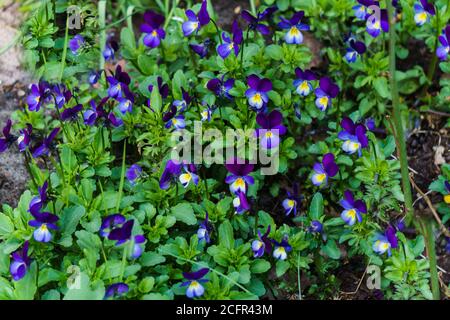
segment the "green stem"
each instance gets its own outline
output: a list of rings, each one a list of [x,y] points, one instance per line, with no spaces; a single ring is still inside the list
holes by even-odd
[[[300,265],[300,252],[298,252],[297,267],[297,272],[298,290],[298,294],[299,300],[302,300],[301,289],[301,282]]]
[[[440,300],[440,291],[438,274],[437,270],[437,266],[435,246],[435,241],[432,226],[432,220],[428,219],[424,222],[426,225],[426,229],[424,234],[426,235],[427,247],[430,268],[431,286],[433,298],[435,300]]]
[[[59,78],[60,83],[63,77],[63,74],[65,67],[67,52],[68,45],[69,21],[69,17],[67,17],[66,22],[65,34],[63,51],[61,60],[61,64]]]
[[[393,16],[393,7],[390,1],[386,1],[388,7],[389,29],[389,56],[390,84],[392,99],[393,115],[397,141],[400,148],[399,152],[401,169],[402,182],[406,211],[406,222],[408,225],[412,222],[413,215],[412,194],[409,179],[408,163],[405,138],[401,115],[397,85],[395,77],[396,71],[396,59],[395,46],[396,39],[395,22]]]
[[[126,14],[127,18],[127,25],[128,27],[132,32],[134,36],[133,21],[132,21],[133,16],[133,12],[135,8],[133,5],[130,5],[127,10]]]
[[[212,18],[211,21],[215,27],[216,28],[217,36],[218,34],[220,44],[222,44],[223,43],[220,30],[218,26],[214,20]]]
[[[105,26],[106,22],[106,0],[100,0],[98,3],[99,24],[100,32],[100,38],[99,45],[100,49],[99,66],[99,70],[103,70],[104,68],[105,60],[103,56],[103,52],[106,45],[106,30]]]
[[[425,94],[428,88],[432,82],[433,80],[437,64],[438,58],[436,54],[436,50],[437,50],[439,44],[439,40],[438,39],[440,35],[440,25],[439,10],[437,6],[436,8],[436,37],[434,47],[433,56],[427,72],[428,83],[426,83],[423,92]]]
[[[128,242],[124,245],[123,252],[122,261],[121,265],[120,282],[122,281],[124,275],[125,267],[126,262],[127,254],[129,244]]]
[[[248,28],[246,32],[245,42],[243,43],[241,51],[241,68],[242,76],[244,76],[244,65],[243,67],[244,53],[245,45],[247,44],[249,37],[249,33],[250,29]]]
[[[164,28],[165,29],[166,29],[171,20],[174,13],[174,11],[178,5],[178,4],[180,0],[173,0],[173,2],[171,10],[168,15],[165,21]]]
[[[249,0],[252,14],[256,16],[257,13],[256,10],[255,0]]]
[[[118,212],[120,208],[121,198],[122,200],[123,189],[125,176],[126,162],[126,147],[127,141],[125,138],[123,147],[122,164],[121,176],[119,188],[119,193],[116,206],[116,212]]]

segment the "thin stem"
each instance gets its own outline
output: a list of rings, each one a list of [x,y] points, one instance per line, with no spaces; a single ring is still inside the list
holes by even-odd
[[[174,13],[174,11],[178,5],[178,4],[180,0],[173,0],[172,7],[165,21],[164,28],[165,29],[166,29],[171,20]]]
[[[245,46],[247,43],[249,38],[249,34],[250,28],[248,28],[246,32],[245,42],[243,43],[241,51],[241,70],[243,77],[244,75],[244,66],[243,68],[244,53]]]
[[[222,44],[223,43],[219,27],[218,26],[214,20],[212,18],[211,21],[215,27],[216,28],[217,36],[218,34],[220,44]]]
[[[425,237],[427,244],[427,250],[430,266],[431,287],[432,291],[433,299],[436,300],[440,300],[440,294],[439,279],[437,270],[437,266],[435,246],[435,241],[433,232],[432,227],[432,220],[428,219],[424,222],[426,226],[424,229],[426,237]]]
[[[252,14],[256,16],[257,13],[256,10],[255,0],[249,0]]]
[[[298,252],[297,267],[297,272],[298,290],[298,294],[299,300],[302,300],[301,287],[301,282],[300,265],[300,252]]]
[[[125,138],[123,147],[122,164],[121,176],[119,188],[119,193],[116,206],[116,212],[118,212],[120,208],[121,198],[122,200],[123,189],[125,176],[126,162],[126,147],[127,141]]]
[[[123,251],[122,261],[121,266],[120,281],[122,281],[124,274],[126,261],[128,248],[129,244],[127,242],[124,246]]]
[[[405,138],[402,121],[398,94],[397,83],[395,78],[396,70],[396,52],[395,54],[396,39],[395,22],[393,16],[393,7],[391,1],[386,1],[388,8],[389,30],[389,55],[390,85],[392,98],[393,116],[395,125],[396,137],[400,148],[399,153],[400,158],[402,182],[406,211],[406,222],[409,226],[412,220],[413,212],[411,188],[409,180],[408,163]]]
[[[59,77],[59,81],[61,81],[63,77],[63,74],[65,67],[67,52],[68,42],[69,24],[69,17],[67,17],[66,22],[65,34],[63,51],[61,60],[61,64]]]
[[[106,22],[106,0],[100,0],[98,3],[99,24],[100,30],[100,39],[99,44],[100,48],[99,65],[99,70],[103,70],[104,68],[105,60],[103,56],[103,52],[106,45],[106,30],[105,26]]]
[[[423,92],[425,94],[428,88],[432,82],[433,80],[436,69],[437,64],[437,60],[438,58],[436,52],[437,49],[439,44],[439,40],[438,39],[440,35],[440,23],[439,10],[437,6],[435,6],[436,10],[436,37],[434,46],[433,57],[429,66],[427,74],[428,81],[425,85]]]

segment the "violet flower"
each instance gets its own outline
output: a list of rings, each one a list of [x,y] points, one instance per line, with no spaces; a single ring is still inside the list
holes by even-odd
[[[158,76],[157,79],[157,83],[160,95],[161,95],[162,99],[166,99],[168,97],[169,93],[169,87],[167,83],[163,83],[163,78],[160,76]],[[153,85],[149,85],[148,89],[150,93],[153,91]]]
[[[243,33],[242,29],[240,29],[238,24],[236,20],[233,22],[232,31],[232,38],[230,38],[224,31],[222,34],[222,38],[224,42],[224,43],[218,46],[217,49],[218,54],[224,59],[226,59],[233,50],[236,57],[239,55],[239,46],[242,44],[243,40]]]
[[[102,53],[105,60],[105,61],[114,60],[115,58],[115,52],[117,52],[119,48],[119,46],[117,42],[113,40],[111,40],[106,43],[105,48]]]
[[[144,236],[142,235],[136,235],[135,237],[134,235],[133,247],[132,251],[130,255],[132,259],[136,259],[140,257],[142,255],[143,251],[143,244],[144,244],[146,240]]]
[[[445,29],[443,31],[442,35],[438,38],[441,45],[438,47],[436,53],[439,59],[442,61],[446,60],[450,52],[450,25],[447,25]]]
[[[82,111],[83,107],[81,104],[77,104],[76,106],[70,108],[66,108],[61,114],[61,120],[66,121],[76,121],[78,118],[78,114]]]
[[[270,224],[267,228],[266,232],[263,235],[258,229],[258,239],[254,240],[252,243],[252,249],[255,258],[259,258],[263,256],[265,252],[269,255],[272,248],[272,241],[268,236],[270,233],[271,229]]]
[[[88,76],[88,81],[91,85],[95,85],[98,81],[100,78],[102,71],[91,71]]]
[[[245,193],[241,191],[238,191],[236,196],[233,200],[233,205],[235,209],[235,213],[239,215],[242,214],[247,211],[250,210],[250,205],[247,198]]]
[[[49,229],[53,230],[57,230],[58,228],[55,223],[59,220],[59,217],[54,214],[47,212],[37,212],[33,210],[30,212],[34,218],[34,220],[30,220],[28,223],[29,226],[36,228],[33,234],[34,239],[38,242],[42,242],[46,243],[51,241],[52,235]]]
[[[310,27],[307,25],[300,22],[304,16],[304,11],[300,11],[295,13],[291,19],[286,19],[283,17],[281,17],[281,21],[278,25],[279,27],[288,31],[285,36],[285,40],[287,44],[299,44],[303,43],[303,35],[301,31],[309,31]]]
[[[42,208],[47,200],[47,195],[48,183],[46,180],[42,186],[43,187],[38,187],[38,193],[39,195],[32,198],[30,202],[28,211],[32,214],[35,213],[39,213]]]
[[[119,103],[117,107],[122,114],[131,113],[132,111],[132,109],[133,103],[129,100],[125,98],[120,98],[118,99]]]
[[[207,86],[208,90],[212,91],[217,97],[226,98],[230,100],[234,98],[230,95],[229,91],[233,88],[235,81],[233,78],[231,78],[225,81],[224,80],[225,75],[224,75],[220,78],[222,79],[216,78],[212,79],[208,81]]]
[[[293,84],[296,89],[296,91],[299,95],[303,96],[307,96],[313,89],[313,87],[310,81],[317,80],[317,75],[316,77],[315,73],[310,70],[306,70],[304,71],[300,68],[296,68],[295,72],[296,76],[296,80],[294,80]]]
[[[199,297],[203,295],[205,290],[201,283],[205,283],[209,280],[201,279],[209,272],[209,268],[203,268],[195,272],[183,272],[183,276],[187,281],[183,282],[181,285],[182,287],[187,286],[186,295],[188,298],[192,298]]]
[[[69,102],[72,97],[72,95],[71,91],[66,88],[63,84],[58,84],[60,85],[54,85],[53,87],[53,91],[55,102],[56,105],[58,109],[61,109],[65,104]]]
[[[102,223],[100,227],[99,234],[103,237],[109,237],[111,231],[115,228],[122,225],[126,222],[126,219],[123,215],[119,214],[114,214],[106,216],[102,219]]]
[[[444,196],[444,202],[448,204],[450,204],[450,185],[449,181],[446,180],[444,183],[445,188],[447,193]]]
[[[373,250],[377,253],[381,255],[387,252],[389,257],[390,255],[391,257],[391,249],[394,249],[398,247],[398,241],[395,228],[391,226],[389,226],[385,232],[384,234],[377,234],[375,238],[375,240],[373,244]]]
[[[270,34],[270,30],[268,26],[262,23],[264,21],[269,19],[273,14],[275,12],[278,10],[276,6],[273,6],[266,9],[262,12],[258,12],[255,18],[249,11],[245,10],[241,13],[242,18],[248,22],[250,26],[248,26],[250,30],[256,30],[262,34],[263,35],[268,35]]]
[[[118,297],[120,297],[124,295],[129,291],[129,286],[126,284],[121,282],[119,283],[115,283],[107,287],[105,293],[104,299],[108,299]]]
[[[368,6],[369,8],[372,4],[373,6],[373,0],[358,0],[358,2],[359,4],[352,7],[352,8],[357,19],[362,20],[366,20],[366,19],[368,15]]]
[[[347,190],[344,193],[344,198],[340,202],[341,206],[345,209],[341,214],[341,218],[350,226],[354,225],[357,220],[360,224],[362,221],[362,214],[367,214],[367,208],[365,202],[362,200],[355,200],[351,191]]]
[[[199,58],[205,58],[209,52],[209,48],[211,44],[211,40],[208,38],[204,40],[202,44],[190,44],[190,48],[198,55],[201,57]]]
[[[185,12],[188,19],[188,21],[187,21],[182,24],[182,28],[184,36],[188,36],[194,33],[199,31],[201,27],[208,24],[210,22],[210,18],[209,14],[207,10],[207,2],[208,1],[204,0],[202,2],[201,8],[198,13],[197,15],[191,10],[189,9]]]
[[[349,39],[348,44],[349,42],[350,48],[346,49],[345,59],[350,63],[354,63],[358,57],[364,53],[365,53],[366,49],[365,43],[360,41],[356,41],[353,39]]]
[[[384,32],[389,32],[389,28],[388,13],[386,9],[379,9],[380,11],[380,20],[378,20],[375,14],[373,15],[369,15],[367,18],[367,25],[366,30],[368,34],[375,38],[379,36],[382,30]],[[375,5],[379,7],[378,3],[374,2],[373,6],[374,5]]]
[[[132,83],[128,73],[122,71],[120,64],[116,68],[114,75],[106,77],[106,79],[109,84],[108,93],[109,97],[117,99],[118,98],[126,98],[134,103],[134,97],[129,89],[129,84]]]
[[[254,178],[249,175],[254,169],[254,165],[248,163],[248,162],[238,158],[235,158],[230,161],[228,161],[225,165],[226,168],[231,174],[226,177],[225,182],[230,185],[230,191],[235,194],[239,196],[239,192],[243,192],[245,194],[247,190],[249,184],[254,184]]]
[[[275,148],[279,145],[280,141],[280,136],[285,134],[287,131],[286,127],[282,124],[283,122],[283,117],[281,113],[277,110],[273,110],[270,114],[265,114],[262,112],[258,113],[256,120],[257,124],[262,127],[256,130],[256,134],[260,139],[260,143],[262,148],[267,150]]]
[[[418,3],[414,4],[414,19],[416,23],[416,25],[421,26],[428,22],[429,22],[430,18],[429,15],[434,16],[436,13],[435,6],[427,0],[420,0],[420,3]]]
[[[31,124],[27,124],[25,129],[20,130],[19,138],[18,136],[17,140],[18,146],[20,152],[24,152],[29,147],[31,140],[32,131],[33,129]],[[0,140],[0,153],[1,151],[1,138]]]
[[[29,241],[25,241],[22,248],[16,251],[11,254],[10,273],[14,281],[18,281],[22,279],[26,274],[27,270],[31,263],[31,259],[28,255],[29,245]]]
[[[208,213],[206,213],[205,218],[205,220],[201,223],[197,232],[198,240],[199,242],[203,240],[207,243],[210,243],[211,237],[210,239],[212,228],[212,226],[210,222],[209,221],[209,217]]]
[[[190,104],[192,102],[192,98],[187,91],[184,90],[184,88],[181,88],[182,92],[182,100],[175,100],[173,103],[174,106],[177,107],[177,111],[180,112],[184,112]]]
[[[323,225],[320,221],[316,220],[313,220],[308,228],[308,232],[313,233],[322,233],[323,229]]]
[[[161,176],[159,184],[161,189],[165,190],[169,188],[170,187],[170,183],[175,180],[175,178],[179,176],[181,172],[182,165],[179,163],[175,161],[170,159],[167,163],[162,175]]]
[[[69,41],[68,46],[72,53],[73,54],[78,56],[79,50],[85,43],[85,40],[81,35],[77,34]]]
[[[131,185],[135,185],[136,181],[137,180],[138,180],[142,173],[142,166],[141,168],[138,164],[134,164],[130,166],[130,167],[126,172],[126,177],[129,182]]]
[[[362,153],[362,148],[368,148],[368,139],[366,135],[367,130],[365,125],[361,124],[355,124],[349,117],[344,117],[341,122],[341,125],[343,129],[338,135],[338,138],[343,141],[342,149],[349,154],[353,154],[357,151],[360,157]]]
[[[334,176],[339,172],[339,168],[335,162],[334,154],[330,153],[326,153],[323,157],[322,163],[315,163],[313,168],[314,172],[311,178],[312,182],[315,186],[326,186],[329,178]]]
[[[292,248],[289,244],[287,235],[285,235],[280,243],[275,240],[272,240],[272,241],[274,245],[273,257],[279,260],[286,260],[287,258],[287,253],[291,251],[293,249]]]
[[[141,25],[140,29],[145,35],[143,41],[144,45],[151,48],[157,48],[160,44],[162,39],[165,39],[166,34],[164,30],[161,26],[165,22],[165,17],[151,10],[144,13],[144,19],[145,23]]]
[[[302,198],[299,192],[299,187],[297,183],[293,184],[293,188],[292,192],[288,191],[287,192],[287,197],[284,201],[283,199],[282,205],[285,210],[286,217],[287,216],[289,216],[292,211],[295,217],[297,214],[297,208]]]
[[[31,91],[27,98],[27,103],[30,111],[39,111],[41,106],[49,96],[51,92],[49,86],[46,82],[41,81],[37,84],[32,84],[31,87]]]
[[[251,107],[258,111],[262,110],[267,104],[269,100],[267,93],[272,90],[272,84],[270,80],[266,78],[261,79],[256,75],[252,74],[247,79],[247,83],[249,87],[245,94]]]
[[[3,138],[0,138],[0,153],[2,153],[6,151],[9,147],[16,139],[10,132],[11,132],[12,122],[10,119],[8,119],[5,126],[2,131],[3,135]]]
[[[127,221],[122,225],[114,228],[109,232],[108,239],[116,241],[116,246],[119,246],[124,243],[131,239],[132,235],[132,231],[134,223],[134,219],[133,221],[132,219]]]
[[[108,114],[108,118],[109,124],[110,124],[114,127],[119,127],[123,125],[123,120],[119,118],[117,118],[113,112],[111,112]]]
[[[196,173],[197,170],[194,164],[184,164],[183,167],[185,173],[181,174],[180,173],[179,180],[181,184],[182,184],[184,188],[188,187],[191,181],[197,186],[199,181],[199,177]]]
[[[317,107],[322,111],[326,111],[327,108],[331,107],[332,103],[332,99],[336,97],[339,93],[339,87],[334,83],[332,81],[329,77],[324,77],[320,79],[319,88],[315,89],[316,100],[315,103]]]
[[[41,145],[40,145],[33,150],[32,154],[33,158],[37,158],[44,155],[48,155],[49,154],[51,145],[53,141],[59,132],[61,128],[56,128],[51,131],[51,133],[44,140]]]

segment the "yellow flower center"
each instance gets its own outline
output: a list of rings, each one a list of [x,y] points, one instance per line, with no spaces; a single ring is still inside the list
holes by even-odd
[[[301,33],[300,32],[296,26],[293,26],[290,30],[291,37],[292,36],[297,36]]]
[[[299,88],[300,90],[305,91],[309,89],[308,84],[308,82],[307,81],[303,81],[299,86]]]
[[[42,224],[40,227],[41,230],[43,231],[47,231],[48,229],[46,224]]]
[[[324,174],[318,174],[317,177],[317,181],[319,182],[323,182],[325,180],[326,176],[326,174],[322,173]]]
[[[450,194],[448,194],[444,196],[444,199],[445,203],[450,204]]]
[[[156,37],[157,35],[157,31],[155,30],[153,31],[152,31],[151,35],[152,33],[152,36]]]
[[[324,106],[327,106],[328,104],[328,97],[324,96],[325,97],[321,97],[319,100],[319,103]]]
[[[356,215],[356,211],[353,209],[352,209],[348,211],[348,215],[353,219],[355,219]]]
[[[254,102],[257,103],[261,103],[262,101],[261,95],[260,93],[256,93],[253,97]]]
[[[273,135],[274,134],[270,131],[267,131],[265,135],[266,135],[267,138],[271,138]]]
[[[235,183],[238,188],[242,188],[245,187],[245,182],[242,178],[238,178],[235,182]]]
[[[293,200],[288,200],[288,203],[287,203],[289,207],[293,207],[295,205],[295,201]]]

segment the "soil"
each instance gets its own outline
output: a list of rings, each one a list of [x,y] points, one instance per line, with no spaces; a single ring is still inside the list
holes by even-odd
[[[3,128],[7,120],[11,117],[11,113],[16,110],[25,97],[26,88],[24,84],[29,83],[29,76],[21,69],[21,49],[14,47],[2,55],[0,55],[0,128]],[[16,148],[14,147],[4,153],[0,154],[0,211],[2,204],[8,204],[12,206],[16,206],[20,196],[25,189],[28,176],[22,157]],[[13,1],[6,1],[3,7],[0,11],[0,43],[2,47],[9,44],[19,32],[18,30],[21,20],[20,14],[18,9],[20,4]]]

